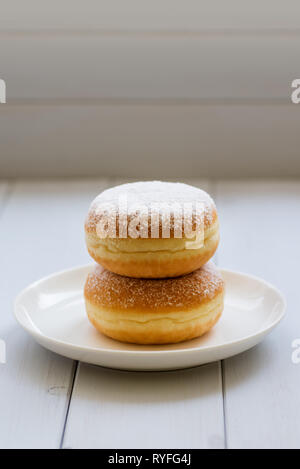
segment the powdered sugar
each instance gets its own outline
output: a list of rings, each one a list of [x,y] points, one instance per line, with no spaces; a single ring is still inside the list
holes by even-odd
[[[191,223],[192,229],[195,229],[195,225],[201,223],[207,226],[212,223],[216,215],[216,210],[215,205],[211,197],[205,191],[186,184],[156,181],[149,181],[147,182],[139,182],[126,184],[110,188],[98,195],[91,205],[88,214],[85,227],[87,231],[96,231],[96,226],[104,215],[111,217],[111,221],[117,220],[117,226],[116,233],[118,237],[127,237],[127,226],[139,212],[140,220],[139,233],[144,233],[144,237],[148,237],[145,233],[150,233],[149,227],[151,226],[151,237],[169,237],[163,235],[163,228],[169,217],[170,235],[171,237],[182,229],[183,225],[183,216],[188,206],[191,214]],[[122,226],[125,226],[125,234],[122,236]],[[197,210],[200,205],[201,209],[201,216]],[[152,235],[156,232],[156,236]]]
[[[177,310],[195,307],[205,301],[213,299],[217,293],[221,292],[223,288],[223,281],[221,275],[212,262],[210,262],[201,268],[187,275],[181,277],[166,279],[139,279],[120,276],[108,271],[97,265],[94,271],[88,277],[85,288],[85,292],[88,298],[97,305],[110,309],[125,310],[131,309],[145,311],[151,309],[152,312],[164,310]]]

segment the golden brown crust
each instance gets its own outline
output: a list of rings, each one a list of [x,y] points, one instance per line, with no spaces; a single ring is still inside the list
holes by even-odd
[[[181,342],[199,337],[208,332],[217,322],[220,318],[223,310],[223,304],[216,311],[216,313],[211,315],[207,321],[197,321],[192,325],[187,324],[186,326],[166,330],[157,328],[137,330],[128,328],[120,328],[106,327],[95,315],[88,311],[88,316],[91,323],[98,331],[116,340],[123,342],[138,344],[142,345],[151,344],[168,344]]]
[[[117,260],[112,257],[97,256],[97,251],[88,248],[88,252],[95,261],[106,269],[119,275],[135,278],[146,279],[171,278],[181,276],[192,272],[198,269],[212,258],[217,248],[219,240],[215,240],[217,241],[210,246],[201,248],[203,249],[192,252],[190,256],[186,255],[177,256],[173,254],[168,258],[162,260],[159,255],[154,255],[151,259],[139,256],[134,259],[129,259],[124,255],[120,255]]]
[[[86,282],[84,292],[87,314],[92,324],[101,332],[111,337],[122,341],[143,344],[151,344],[174,343],[200,336],[209,330],[218,321],[223,309],[224,283],[220,274],[213,264],[209,263],[190,274],[181,277],[170,279],[137,279],[119,276],[98,266],[89,275]]]
[[[91,323],[102,333],[117,340],[139,344],[161,344],[174,343],[198,337],[212,328],[219,318],[223,310],[224,288],[224,283],[220,274],[213,264],[209,263],[192,273],[178,278],[159,280],[122,277],[106,270],[100,266],[96,266],[93,272],[89,274],[85,286],[84,292],[87,315]]]
[[[159,278],[174,277],[186,274],[201,267],[213,256],[218,246],[219,240],[219,228],[218,219],[210,228],[205,230],[204,239],[200,244],[195,246],[191,249],[187,244],[185,239],[127,239],[99,240],[97,235],[90,233],[86,235],[86,241],[89,253],[93,259],[107,269],[117,274],[130,277],[143,278]]]
[[[95,305],[108,309],[122,311],[126,314],[127,310],[140,312],[147,311],[151,311],[151,313],[163,313],[167,311],[181,311],[190,310],[210,301],[223,291],[224,285],[221,275],[212,262],[210,262],[199,269],[189,274],[180,277],[165,279],[142,279],[125,277],[117,275],[97,265],[92,273],[89,274],[85,285],[84,293],[86,298]]]

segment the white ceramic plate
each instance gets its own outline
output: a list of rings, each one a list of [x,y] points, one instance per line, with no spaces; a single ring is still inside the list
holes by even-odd
[[[15,316],[20,325],[40,344],[54,352],[76,360],[112,368],[131,370],[167,370],[191,367],[226,358],[247,350],[258,343],[277,325],[284,315],[285,303],[282,295],[276,288],[259,278],[227,270],[221,270],[226,284],[225,308],[221,319],[211,331],[200,338],[173,345],[142,346],[122,343],[108,338],[96,331],[86,318],[83,296],[83,286],[87,275],[94,265],[88,265],[57,273],[42,279],[29,286],[19,294],[15,301]]]

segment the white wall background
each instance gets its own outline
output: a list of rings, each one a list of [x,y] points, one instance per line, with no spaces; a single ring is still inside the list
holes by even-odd
[[[7,83],[7,104],[0,106],[0,177],[15,177],[112,175],[151,178],[221,176],[300,176],[300,106],[290,103],[291,81],[300,76],[300,4],[298,0],[226,0],[38,0],[0,0],[0,75]]]

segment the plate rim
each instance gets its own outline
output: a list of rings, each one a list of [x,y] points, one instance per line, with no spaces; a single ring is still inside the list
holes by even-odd
[[[285,317],[287,304],[284,294],[275,286],[269,282],[255,275],[216,266],[222,272],[233,274],[255,280],[263,284],[276,293],[282,302],[282,309],[277,318],[267,327],[254,334],[250,334],[240,339],[223,343],[218,345],[199,346],[185,349],[159,350],[123,350],[109,349],[98,347],[75,344],[54,338],[43,333],[39,329],[34,323],[29,315],[29,318],[37,330],[37,333],[34,328],[30,328],[20,319],[18,311],[22,296],[30,290],[35,288],[39,285],[58,276],[93,267],[95,263],[89,263],[82,265],[64,269],[43,277],[29,284],[18,293],[13,302],[13,311],[15,319],[22,328],[32,336],[36,338],[43,337],[48,340],[53,344],[61,345],[65,347],[72,348],[81,351],[86,351],[97,352],[103,354],[112,354],[141,355],[162,355],[189,353],[194,353],[198,351],[213,351],[229,345],[235,345],[248,340],[254,337],[259,337],[268,334]]]

